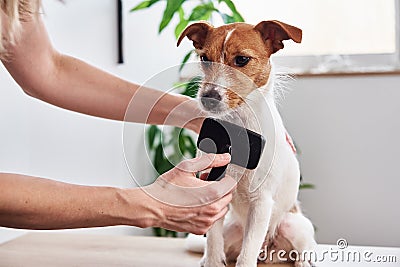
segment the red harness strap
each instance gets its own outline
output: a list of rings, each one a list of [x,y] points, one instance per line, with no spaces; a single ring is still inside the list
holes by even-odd
[[[296,152],[296,148],[291,137],[290,136],[286,130],[286,140],[289,145],[291,148],[294,154],[296,154],[297,150]]]

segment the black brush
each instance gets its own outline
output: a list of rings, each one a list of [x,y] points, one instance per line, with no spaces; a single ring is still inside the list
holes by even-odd
[[[204,152],[218,154],[227,153],[231,153],[231,163],[249,169],[255,169],[258,164],[266,142],[265,138],[261,135],[238,125],[225,121],[216,119],[206,118],[202,126],[197,143],[197,147]],[[225,176],[227,165],[225,166],[212,168],[206,180],[209,181],[217,181],[221,179]]]

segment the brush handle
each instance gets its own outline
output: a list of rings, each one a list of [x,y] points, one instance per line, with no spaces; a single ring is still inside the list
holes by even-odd
[[[209,181],[218,181],[222,179],[225,175],[226,171],[228,165],[224,165],[226,166],[216,167],[212,168],[206,180]]]

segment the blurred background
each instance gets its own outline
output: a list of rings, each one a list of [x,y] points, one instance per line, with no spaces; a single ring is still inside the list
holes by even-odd
[[[317,242],[334,244],[338,238],[346,238],[350,245],[400,246],[400,215],[398,205],[400,201],[399,141],[400,131],[400,93],[399,50],[400,46],[399,7],[397,0],[306,1],[292,0],[277,1],[255,0],[235,0],[237,9],[249,23],[256,23],[262,20],[277,19],[303,29],[303,43],[299,45],[286,42],[284,50],[278,53],[274,59],[279,65],[298,74],[295,81],[290,83],[290,90],[279,105],[285,123],[301,152],[299,156],[304,181],[315,185],[315,189],[301,190],[300,197],[304,211],[316,227]],[[122,136],[124,123],[94,118],[56,108],[25,95],[1,65],[0,70],[0,171],[20,173],[79,184],[127,187],[135,186],[124,161]],[[52,0],[43,0],[44,20],[53,44],[60,52],[74,56],[125,79],[141,84],[164,69],[181,63],[183,57],[191,48],[191,42],[185,41],[177,49],[173,27],[167,27],[161,34],[157,33],[165,3],[160,3],[147,10],[133,13],[128,11],[141,1],[123,1],[123,40],[125,64],[117,64],[117,3],[111,0],[68,0],[63,3]],[[138,154],[137,175],[145,177],[152,171],[150,164],[143,164],[141,157],[145,151],[143,125],[129,125],[133,141],[129,147]],[[67,230],[76,232],[112,234],[151,235],[151,230],[128,227],[109,227],[100,229]],[[19,235],[26,231],[0,228],[0,242]],[[154,86],[161,90],[168,90],[180,76],[176,73]],[[222,23],[215,18],[214,24]]]

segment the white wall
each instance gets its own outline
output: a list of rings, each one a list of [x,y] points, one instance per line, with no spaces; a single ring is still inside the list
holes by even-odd
[[[400,134],[400,105],[399,76],[363,76],[359,77],[309,78],[298,79],[293,88],[282,105],[282,114],[289,130],[301,151],[300,159],[304,180],[316,185],[316,190],[303,190],[300,195],[305,211],[311,218],[317,229],[318,240],[322,242],[334,242],[341,237],[346,238],[350,244],[358,244],[400,246],[400,215],[398,205],[400,198],[398,191],[400,187],[399,157],[400,145],[398,138]]]
[[[400,97],[399,87],[400,77],[386,77],[324,78],[301,78],[293,85],[294,89],[283,103],[282,110],[289,130],[302,150],[301,163],[306,182],[312,182],[317,186],[317,190],[303,191],[301,195],[305,210],[318,228],[317,237],[320,242],[334,242],[340,237],[346,237],[350,244],[391,245],[400,246],[400,231],[396,226],[400,218],[395,205],[400,199],[397,189],[400,185],[400,176],[396,171],[399,147],[396,139],[400,131],[399,121],[396,116],[400,110],[396,102]],[[125,166],[122,150],[122,123],[93,118],[53,107],[24,95],[2,67],[0,71],[0,171],[23,173],[75,183],[97,185],[109,185],[125,187],[134,185]],[[176,48],[171,28],[159,36],[156,34],[162,11],[161,6],[149,11],[128,14],[127,10],[139,1],[125,1],[125,44],[126,63],[120,66],[116,65],[116,10],[115,1],[107,0],[68,0],[65,6],[54,0],[44,0],[45,22],[54,45],[61,51],[75,56],[126,79],[141,83],[155,74],[168,67],[179,63],[190,46],[188,41],[183,43],[183,47]],[[106,229],[82,230],[88,232],[122,234],[141,234],[149,232],[127,227],[111,227]],[[132,146],[141,156],[144,150],[141,126],[137,126],[137,143]],[[0,240],[17,235],[20,231],[0,229]],[[165,89],[174,81],[175,77],[165,80]],[[141,167],[141,174],[148,175],[149,171]]]

